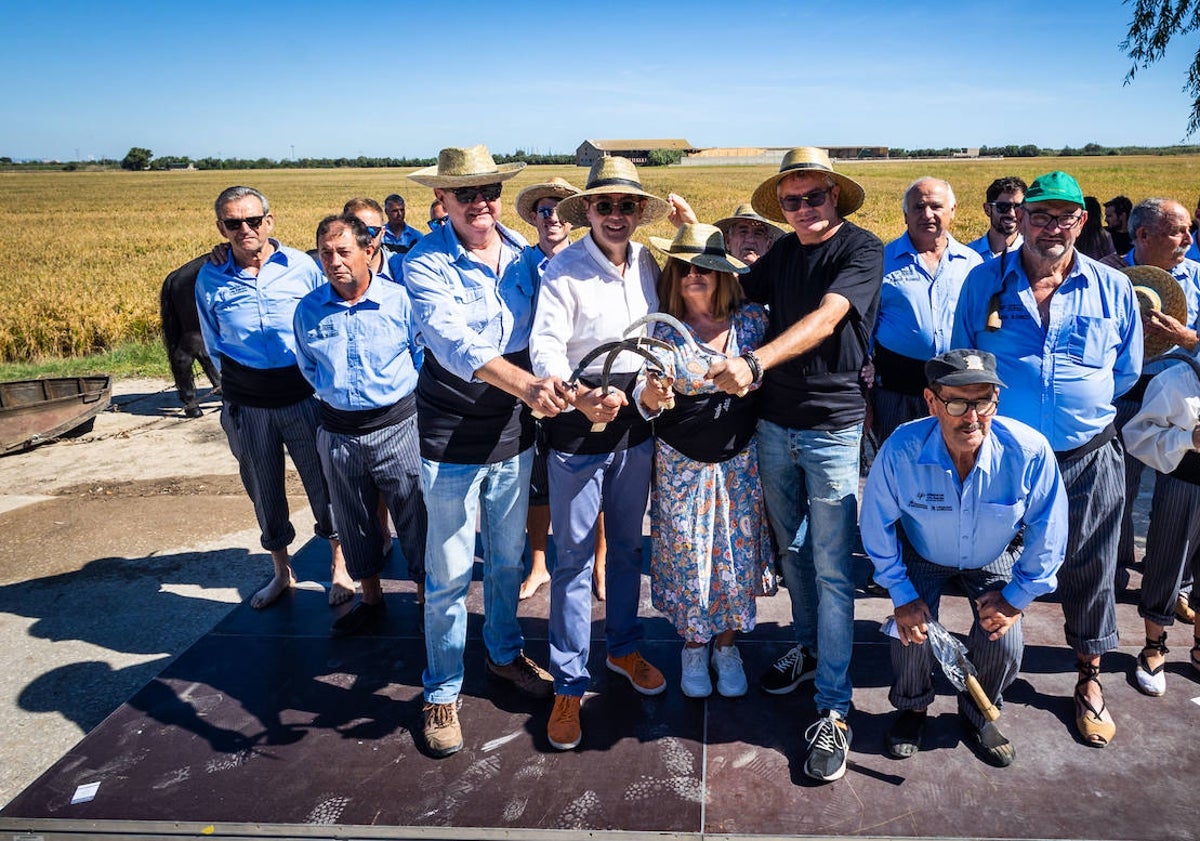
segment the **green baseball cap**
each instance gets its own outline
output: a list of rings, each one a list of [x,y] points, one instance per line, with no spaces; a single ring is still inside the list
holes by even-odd
[[[1062,171],[1053,171],[1036,179],[1025,193],[1024,204],[1051,201],[1065,201],[1084,207],[1084,197],[1078,182],[1070,175]]]

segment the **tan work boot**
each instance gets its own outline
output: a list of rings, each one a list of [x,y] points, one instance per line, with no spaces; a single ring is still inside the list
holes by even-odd
[[[547,727],[547,736],[552,746],[560,750],[570,750],[578,746],[581,741],[580,712],[581,698],[577,696],[557,694]]]
[[[456,703],[437,704],[433,703],[426,703],[423,708],[424,722],[423,733],[428,749],[432,755],[439,758],[448,756],[461,750],[463,746],[463,738],[457,714]]]

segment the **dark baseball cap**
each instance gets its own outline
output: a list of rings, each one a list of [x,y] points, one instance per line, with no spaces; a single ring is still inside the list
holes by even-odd
[[[1006,386],[997,376],[995,355],[985,351],[973,349],[954,349],[928,360],[925,365],[925,372],[929,385],[961,386],[979,384],[992,384],[1002,387]]]

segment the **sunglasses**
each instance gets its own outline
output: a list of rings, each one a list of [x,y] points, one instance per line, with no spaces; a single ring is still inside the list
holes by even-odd
[[[801,195],[788,195],[779,197],[780,207],[786,212],[796,212],[806,205],[812,208],[824,206],[831,189],[817,189]]]
[[[698,276],[706,276],[715,274],[716,270],[712,268],[705,267],[694,263],[688,263],[685,260],[686,265],[685,276],[689,274],[694,274]]]
[[[365,226],[369,236],[373,239],[379,235],[383,229],[383,226]]]
[[[497,200],[501,196],[502,188],[501,182],[479,186],[474,186],[459,188],[451,190],[458,204],[466,205],[474,202],[476,195],[481,195],[484,201],[489,202]]]
[[[544,207],[538,209],[535,211],[538,216],[543,219],[548,220],[556,215],[556,207]]]
[[[240,230],[243,224],[247,225],[251,230],[258,230],[266,216],[260,215],[240,219],[230,218],[219,220],[222,226],[228,233],[236,232]]]
[[[627,216],[632,216],[636,214],[640,205],[638,201],[631,199],[626,199],[615,202],[608,200],[599,200],[594,202],[590,202],[589,206],[595,210],[600,216],[610,216],[615,210],[622,215]]]
[[[979,417],[987,417],[993,415],[998,407],[998,400],[994,397],[970,401],[962,399],[945,399],[935,393],[935,397],[942,402],[949,416],[958,417],[964,416],[969,409],[973,409]]]
[[[446,223],[448,217],[438,217],[440,218],[430,219],[428,225],[431,231],[442,226]]]
[[[991,206],[998,214],[1005,215],[1011,212],[1015,213],[1017,209],[1022,208],[1022,202],[991,201],[986,203]]]

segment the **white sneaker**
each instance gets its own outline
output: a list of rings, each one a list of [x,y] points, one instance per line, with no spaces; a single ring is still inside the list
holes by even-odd
[[[747,680],[740,654],[735,645],[731,645],[727,647],[713,647],[711,662],[718,675],[717,690],[723,697],[740,697],[746,694],[748,689]]]
[[[707,661],[707,647],[688,647],[684,646],[681,654],[682,670],[681,689],[684,695],[691,698],[705,698],[712,694],[712,684]]]

